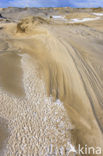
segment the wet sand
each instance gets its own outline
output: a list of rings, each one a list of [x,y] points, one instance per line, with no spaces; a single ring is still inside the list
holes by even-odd
[[[2,118],[0,118],[0,156],[5,155],[3,153],[4,151],[3,150],[5,147],[7,140],[8,142],[8,136],[9,138],[10,133],[8,129],[8,121]]]
[[[103,20],[102,16],[99,20],[87,21],[83,23],[68,23],[62,20],[47,19],[34,17],[28,17],[20,22],[19,24],[14,23],[6,24],[1,24],[4,30],[0,30],[2,35],[8,40],[3,42],[0,46],[2,50],[7,43],[7,49],[12,50],[16,49],[18,52],[2,53],[0,55],[0,73],[1,77],[0,84],[1,88],[0,92],[1,108],[0,116],[8,120],[8,126],[12,134],[10,136],[6,148],[6,156],[19,155],[27,156],[31,155],[38,156],[36,155],[45,156],[50,154],[66,156],[71,144],[72,144],[77,148],[78,144],[96,147],[100,146],[103,150],[103,94],[102,96],[103,88],[103,45],[102,46],[103,38],[102,30]],[[86,18],[87,13],[85,14],[74,14],[72,18]],[[88,17],[95,16],[89,14]]]
[[[23,96],[25,94],[23,89],[22,80],[22,72],[20,60],[21,57],[16,54],[16,52],[12,51],[14,52],[4,52],[0,54],[0,84],[1,88],[2,88],[8,92],[10,92],[10,93],[15,95],[16,96]]]

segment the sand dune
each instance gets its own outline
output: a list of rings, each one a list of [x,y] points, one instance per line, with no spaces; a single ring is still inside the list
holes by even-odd
[[[0,24],[4,28],[1,30],[0,45],[1,50],[0,53],[0,98],[1,102],[0,107],[1,107],[0,116],[8,122],[8,131],[12,132],[8,136],[3,138],[2,144],[7,138],[8,142],[4,151],[4,155],[8,156],[17,155],[30,156],[34,154],[34,156],[46,156],[51,154],[58,155],[68,155],[71,144],[77,149],[78,144],[96,147],[100,146],[103,150],[103,93],[103,52],[102,54],[103,47],[102,43],[103,39],[102,29],[99,27],[103,25],[102,16],[97,25],[96,26],[96,21],[85,22],[85,24],[67,24],[62,21],[62,23],[53,19],[41,17],[31,17],[27,17],[17,24],[17,23]],[[5,41],[1,38],[5,38]],[[1,129],[0,132],[2,134]]]

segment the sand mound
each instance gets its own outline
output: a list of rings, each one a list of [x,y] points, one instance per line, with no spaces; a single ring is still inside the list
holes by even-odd
[[[17,24],[17,32],[23,33],[28,32],[29,29],[30,31],[31,27],[33,30],[33,26],[34,27],[41,24],[49,24],[49,21],[48,20],[41,17],[37,17],[31,16],[32,17],[28,17],[22,20],[21,21],[21,22]]]

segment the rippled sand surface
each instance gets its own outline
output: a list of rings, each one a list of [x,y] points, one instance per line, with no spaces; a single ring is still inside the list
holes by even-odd
[[[75,147],[76,151],[79,143],[82,146],[89,145],[87,146],[99,147],[103,148],[103,92],[103,36],[103,32],[102,28],[103,24],[103,17],[101,16],[99,20],[86,21],[83,23],[70,23],[70,20],[74,18],[78,19],[88,18],[94,18],[92,14],[84,13],[79,14],[69,15],[63,19],[58,19],[39,17],[28,17],[22,20],[18,23],[11,22],[9,23],[1,23],[0,26],[3,29],[0,29],[0,156],[56,156],[61,156],[75,155],[75,152],[69,153],[71,148]],[[68,22],[64,20],[67,18]]]

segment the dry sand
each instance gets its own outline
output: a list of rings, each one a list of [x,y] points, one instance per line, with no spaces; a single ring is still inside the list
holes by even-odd
[[[81,23],[69,23],[69,18],[65,23],[65,20],[56,20],[45,17],[29,17],[24,19],[18,24],[13,22],[9,23],[2,22],[0,25],[1,29],[0,30],[0,128],[0,140],[1,156],[47,156],[51,155],[60,156],[58,155],[69,156],[69,150],[72,143],[77,148],[78,144],[96,147],[100,146],[103,150],[103,94],[103,44],[103,16],[98,20]],[[93,18],[92,10],[90,14],[86,13],[71,14],[67,16],[73,15],[71,18],[87,18],[85,17]]]

